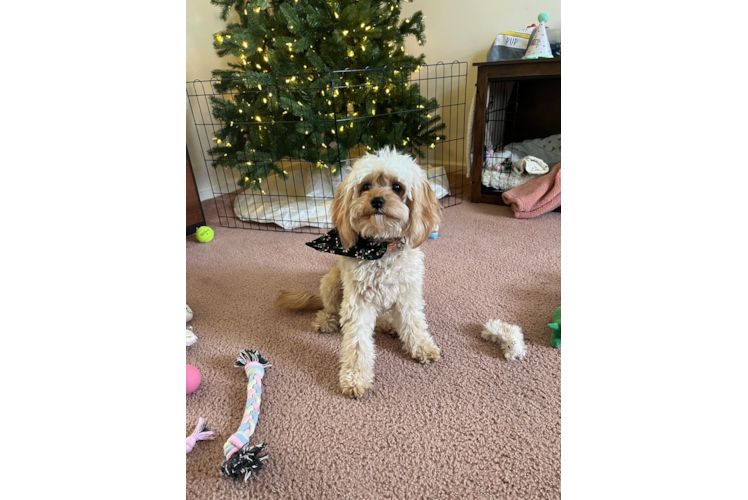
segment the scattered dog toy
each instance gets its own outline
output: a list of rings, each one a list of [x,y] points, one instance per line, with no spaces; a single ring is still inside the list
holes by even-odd
[[[186,328],[186,346],[188,347],[194,344],[198,339],[196,335],[194,334],[192,325]]]
[[[503,322],[497,319],[491,319],[484,326],[481,337],[485,339],[499,344],[504,353],[504,357],[509,361],[518,360],[522,360],[526,355],[526,347],[523,339],[523,335],[520,327]]]
[[[226,442],[223,447],[225,458],[220,467],[222,476],[237,479],[243,475],[245,483],[252,472],[259,472],[263,466],[263,461],[267,459],[267,455],[259,456],[267,448],[265,443],[249,446],[248,442],[255,430],[258,421],[262,390],[261,380],[265,372],[265,368],[273,366],[256,351],[250,350],[241,350],[234,367],[243,367],[249,380],[247,388],[247,402],[243,418],[237,431]]]
[[[198,422],[197,426],[191,435],[186,438],[186,453],[189,453],[194,447],[197,441],[204,440],[210,440],[214,439],[214,433],[208,429],[203,418],[201,417]]]
[[[437,238],[439,229],[438,225],[429,235],[429,239],[433,239]]]
[[[214,231],[210,227],[206,226],[201,226],[203,227],[198,228],[196,232],[196,240],[202,243],[206,243],[212,241],[214,236]]]
[[[552,330],[551,334],[550,343],[552,347],[561,347],[561,307],[558,307],[554,312],[552,318],[552,323],[547,324]]]
[[[186,394],[190,394],[196,390],[199,386],[201,381],[201,373],[194,365],[186,364]]]
[[[186,346],[188,347],[194,344],[198,339],[196,335],[194,334],[192,326],[186,327]],[[190,322],[193,317],[193,312],[190,307],[186,304],[186,322]]]

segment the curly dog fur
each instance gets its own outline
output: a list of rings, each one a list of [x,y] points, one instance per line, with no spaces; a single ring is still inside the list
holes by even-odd
[[[313,326],[317,332],[332,333],[342,330],[343,338],[340,360],[339,384],[344,395],[357,398],[373,386],[375,354],[373,336],[375,330],[395,335],[402,341],[404,350],[421,364],[439,360],[440,351],[429,333],[424,313],[422,290],[424,271],[424,256],[419,247],[440,222],[441,207],[427,181],[425,171],[409,156],[392,149],[384,149],[373,154],[367,154],[355,163],[349,176],[340,184],[332,204],[332,221],[344,246],[351,247],[359,236],[390,242],[404,241],[400,248],[388,250],[380,260],[360,260],[340,255],[336,265],[321,280],[320,295],[298,292],[282,292],[277,301],[278,306],[293,309],[318,310]]]

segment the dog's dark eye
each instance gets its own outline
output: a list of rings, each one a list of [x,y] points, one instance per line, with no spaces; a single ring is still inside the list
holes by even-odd
[[[393,184],[392,186],[392,190],[396,193],[397,193],[401,192],[402,188],[401,185],[397,184]]]
[[[362,191],[367,191],[371,189],[371,185],[368,183],[367,183],[362,186]]]

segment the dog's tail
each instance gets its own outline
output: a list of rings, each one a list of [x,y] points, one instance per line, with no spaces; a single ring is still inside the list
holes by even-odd
[[[320,295],[303,292],[286,291],[282,291],[276,300],[276,306],[278,307],[295,310],[321,310],[324,306]]]

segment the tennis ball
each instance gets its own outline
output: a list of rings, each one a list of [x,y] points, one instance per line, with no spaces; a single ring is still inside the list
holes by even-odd
[[[214,231],[210,227],[206,226],[201,226],[203,227],[198,228],[196,232],[196,238],[199,242],[206,243],[212,241],[214,235]]]

